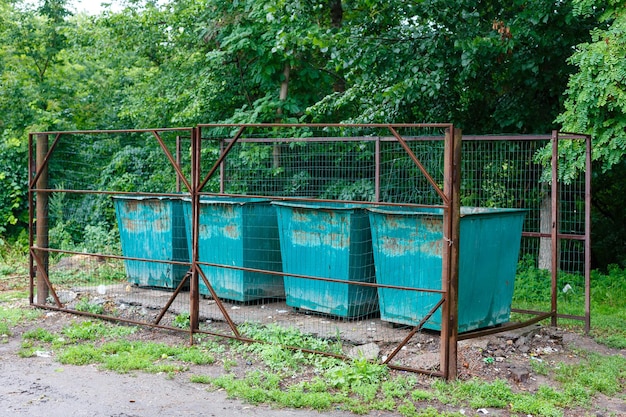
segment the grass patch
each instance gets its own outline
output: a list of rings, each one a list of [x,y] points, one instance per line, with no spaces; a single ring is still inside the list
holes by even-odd
[[[23,300],[27,298],[28,298],[28,292],[24,290],[10,290],[8,291],[4,291],[0,292],[0,303],[4,303],[9,302]]]
[[[132,334],[137,331],[137,327],[133,326],[115,325],[110,324],[100,321],[93,321],[89,320],[87,321],[75,322],[63,329],[61,333],[67,338],[68,342],[73,343],[83,341],[111,339],[121,338]]]
[[[565,392],[580,398],[585,398],[589,400],[595,395],[599,393],[610,396],[623,392],[626,387],[626,358],[619,356],[606,356],[593,353],[583,353],[584,357],[582,361],[574,365],[560,365],[556,368],[555,375],[555,379],[563,384]]]
[[[598,271],[591,271],[591,301],[592,335],[595,340],[612,348],[621,349],[626,348],[626,270],[614,265],[608,268],[608,273],[604,274]],[[527,256],[520,261],[514,289],[513,308],[546,311],[550,311],[550,287],[551,277],[548,271],[538,269],[532,257]],[[558,313],[584,316],[584,276],[559,272],[557,284],[559,291],[557,296]],[[580,331],[582,327],[582,321],[560,319],[558,325]],[[524,319],[528,316],[519,317],[515,314],[514,319]]]
[[[11,331],[10,329],[24,322],[35,320],[43,315],[42,311],[26,307],[8,307],[0,305],[0,334],[5,334],[10,335]]]
[[[52,284],[63,287],[69,287],[82,285],[107,284],[127,281],[126,274],[123,262],[119,260],[113,260],[109,259],[104,262],[99,262],[95,260],[89,260],[77,261],[80,267],[54,270],[50,277]]]
[[[189,347],[171,346],[162,343],[148,342],[133,342],[125,340],[119,340],[105,343],[99,346],[89,343],[72,346],[68,347],[58,354],[58,360],[64,364],[82,365],[91,364],[99,364],[102,368],[120,373],[127,373],[131,371],[143,371],[151,373],[166,372],[178,372],[186,370],[188,364],[210,364],[215,361],[214,357],[209,353],[196,346]]]
[[[486,382],[479,380],[448,382],[436,381],[433,385],[436,398],[444,404],[456,406],[467,404],[474,409],[491,407],[502,409],[509,408],[512,412],[529,414],[546,417],[563,417],[562,408],[572,404],[571,398],[563,394],[558,393],[550,388],[542,386],[536,394],[522,393],[513,393],[509,385],[504,380],[497,380],[493,382]]]
[[[86,312],[94,314],[104,314],[104,307],[100,304],[95,304],[91,302],[88,298],[82,298],[76,303],[75,308],[77,311]]]

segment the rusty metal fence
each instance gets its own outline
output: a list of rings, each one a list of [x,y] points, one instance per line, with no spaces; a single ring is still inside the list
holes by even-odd
[[[559,317],[582,320],[589,329],[590,138],[576,135],[462,137],[452,124],[342,125],[206,125],[195,128],[33,133],[29,135],[31,303],[39,307],[188,332],[192,343],[194,334],[203,333],[247,341],[260,341],[263,328],[277,326],[338,343],[302,348],[342,357],[351,348],[374,343],[380,351],[381,361],[392,367],[454,379],[457,373],[457,341],[548,319],[555,325]],[[483,281],[470,273],[467,258],[481,259],[496,246],[508,247],[510,222],[523,211],[521,246],[511,245],[513,265],[520,260],[552,271],[551,278],[540,284],[549,291],[542,308],[513,308],[525,322],[510,322],[508,312],[514,276]],[[587,170],[559,182],[559,144],[566,141],[587,150]],[[504,229],[487,225],[483,238],[469,247],[460,245],[477,232],[462,232],[463,222],[478,213],[479,220],[492,213],[504,218]],[[558,311],[558,300],[564,277],[584,295],[584,311],[565,314]],[[502,304],[500,313],[485,312],[485,301],[478,295],[503,284],[491,297]],[[421,369],[416,358],[426,352],[439,354],[439,364],[431,369]],[[463,322],[463,315],[488,315],[485,320]],[[405,254],[415,261],[397,263]],[[525,286],[521,276],[514,285]]]

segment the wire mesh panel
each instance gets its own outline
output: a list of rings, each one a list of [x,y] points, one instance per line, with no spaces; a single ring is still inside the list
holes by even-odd
[[[282,325],[326,339],[338,339],[347,344],[377,343],[385,356],[406,337],[406,325],[381,319],[369,210],[389,204],[442,205],[441,190],[444,180],[444,125],[405,126],[316,126],[285,127],[273,126],[201,126],[201,200],[226,195],[242,198],[269,198],[277,216],[278,234],[276,243],[280,250],[280,268],[265,272],[268,281],[279,273],[284,285],[284,297],[240,304],[224,298],[222,310],[212,299],[201,301],[201,331],[219,332],[215,325],[224,309],[235,323],[255,323],[260,326]],[[242,263],[218,266],[202,260],[204,251],[200,250],[199,263],[204,270],[208,267],[241,270],[248,270]],[[442,270],[430,275],[436,296],[435,303],[442,298]],[[214,273],[202,277],[211,286],[217,286]],[[243,327],[244,336],[250,337],[259,327]],[[403,290],[418,295],[419,286],[410,285]],[[249,224],[267,225],[251,216]],[[200,220],[200,240],[203,224]],[[411,309],[415,304],[401,307]]]
[[[40,280],[47,280],[46,297],[37,297],[38,303],[75,311],[101,314],[140,322],[153,323],[178,286],[183,284],[190,265],[180,193],[181,187],[189,193],[191,166],[190,145],[191,133],[189,129],[166,129],[151,131],[87,132],[78,133],[66,132],[47,134],[47,141],[34,140],[31,148],[39,157],[31,162],[34,181],[31,185],[31,194],[48,205],[43,217],[37,215],[36,224],[46,226],[31,230],[34,250],[33,270],[37,271]],[[46,188],[39,188],[42,167],[47,168]],[[179,311],[189,310],[188,300],[178,297]],[[41,237],[48,246],[41,249]]]
[[[487,207],[514,208],[524,209],[526,213],[520,255],[520,272],[516,280],[515,306],[519,309],[549,311],[554,307],[560,315],[575,315],[581,320],[590,312],[585,310],[586,288],[589,277],[588,247],[584,244],[589,238],[585,228],[589,226],[588,211],[589,179],[587,170],[571,170],[572,164],[559,157],[558,148],[556,152],[550,152],[553,141],[558,140],[557,135],[543,136],[476,137],[464,136],[463,149],[461,200],[463,205]],[[559,292],[552,295],[559,298],[576,297],[580,300],[577,311],[559,309],[558,303],[551,305],[551,288],[553,281]],[[583,150],[590,138],[578,135],[561,136],[559,143],[568,148],[577,147]],[[553,234],[558,242],[553,250]],[[558,181],[553,182],[555,174]],[[554,264],[557,270],[552,272]]]

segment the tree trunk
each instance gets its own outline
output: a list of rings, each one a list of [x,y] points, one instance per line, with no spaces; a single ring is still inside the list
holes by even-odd
[[[288,96],[288,92],[290,72],[291,68],[289,63],[285,63],[283,73],[284,78],[281,85],[279,96],[279,100],[282,102],[286,101]],[[281,151],[279,143],[275,143],[273,149],[273,167],[276,168],[280,167],[280,157]],[[282,109],[278,107],[277,112],[277,123],[281,121]]]
[[[330,10],[331,26],[336,28],[341,27],[342,23],[343,15],[342,4],[341,0],[330,0],[330,5],[329,3]]]
[[[551,209],[552,207],[551,194],[547,188],[548,184],[544,184],[542,187],[544,191],[540,209],[540,233],[552,233],[552,216]],[[551,237],[541,237],[540,241],[538,259],[538,268],[551,271],[552,267],[552,244]]]

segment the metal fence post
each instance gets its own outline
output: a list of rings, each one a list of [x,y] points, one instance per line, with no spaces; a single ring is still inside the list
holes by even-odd
[[[36,246],[40,249],[47,249],[49,244],[48,223],[48,193],[45,191],[36,191]],[[40,174],[36,184],[37,190],[44,190],[48,188],[48,167],[45,163],[45,159],[48,151],[48,134],[38,134],[36,137],[36,170]],[[48,273],[49,258],[47,250],[38,250],[37,252],[42,264],[37,265],[36,272],[37,304],[41,305],[45,304],[49,294],[49,289],[45,277]]]
[[[447,208],[444,212],[444,230],[442,287],[446,292],[446,300],[442,307],[441,346],[441,358],[440,362],[444,378],[451,380],[457,378],[457,352],[458,330],[458,275],[460,212],[460,191],[461,145],[462,136],[461,130],[453,128],[446,130],[444,170],[444,193],[447,198]]]
[[[192,129],[191,147],[192,147],[191,161],[192,161],[191,167],[192,171],[191,207],[192,219],[191,231],[192,257],[191,261],[190,294],[190,333],[191,343],[193,343],[193,332],[199,329],[199,299],[198,260],[198,243],[199,221],[199,202],[200,166],[200,154],[201,146],[200,133],[200,128],[196,127]]]
[[[559,184],[558,171],[559,135],[557,131],[552,131],[552,160],[551,173],[552,177],[551,190],[551,244],[552,248],[551,269],[551,311],[552,313],[551,326],[557,327],[557,295],[558,293],[557,284],[559,264],[559,248],[560,244],[559,233],[559,204],[560,200],[559,195]]]

